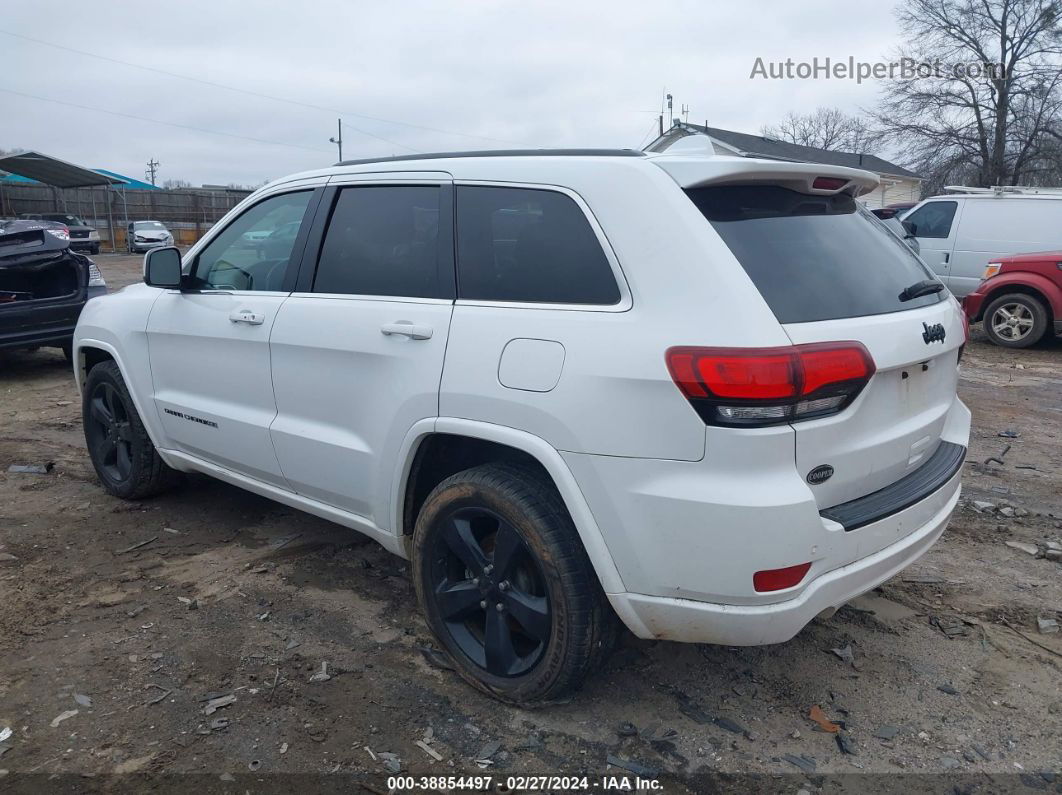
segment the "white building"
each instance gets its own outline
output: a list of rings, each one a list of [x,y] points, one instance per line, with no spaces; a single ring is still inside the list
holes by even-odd
[[[709,152],[722,155],[732,155],[790,161],[813,162],[863,169],[878,174],[882,185],[875,191],[860,198],[871,208],[878,208],[899,202],[919,202],[922,178],[910,171],[874,155],[826,150],[791,143],[760,135],[753,135],[688,123],[676,120],[671,128],[645,147],[645,151],[660,152]]]

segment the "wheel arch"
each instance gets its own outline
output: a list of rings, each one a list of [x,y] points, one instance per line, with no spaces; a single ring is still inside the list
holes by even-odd
[[[978,317],[973,322],[982,321],[989,305],[1003,294],[1016,293],[1027,295],[1039,301],[1049,312],[1049,322],[1053,319],[1062,319],[1062,291],[1046,278],[1033,274],[1026,274],[1020,279],[1007,280],[992,285],[991,291],[986,294],[982,302]]]
[[[527,432],[503,426],[455,418],[440,418],[430,425],[423,426],[407,442],[399,478],[395,477],[395,493],[392,501],[395,532],[408,547],[419,509],[427,495],[436,484],[457,471],[491,461],[522,463],[540,470],[557,490],[566,507],[605,593],[618,593],[624,590],[618,571],[601,532],[575,479],[559,452],[543,439]]]
[[[113,361],[117,366],[138,414],[150,439],[165,461],[159,431],[156,425],[157,415],[152,406],[145,405],[136,388],[136,383],[116,347],[107,341],[91,338],[79,338],[75,340],[74,357],[74,368],[76,384],[79,394],[83,393],[86,381],[91,368],[106,361]]]

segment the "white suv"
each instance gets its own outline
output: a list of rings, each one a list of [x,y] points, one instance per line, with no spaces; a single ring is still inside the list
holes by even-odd
[[[958,499],[971,415],[955,394],[966,323],[957,304],[905,245],[853,199],[878,184],[873,174],[837,167],[747,159],[588,150],[475,153],[351,162],[273,182],[244,201],[182,258],[174,248],[154,249],[145,258],[145,282],[88,304],[76,329],[75,359],[89,453],[105,489],[121,498],[143,498],[171,482],[173,470],[202,472],[364,533],[412,562],[416,591],[430,628],[469,682],[511,703],[553,699],[575,686],[608,650],[621,621],[638,637],[742,645],[785,642],[810,621],[883,582],[924,553],[940,536]]]

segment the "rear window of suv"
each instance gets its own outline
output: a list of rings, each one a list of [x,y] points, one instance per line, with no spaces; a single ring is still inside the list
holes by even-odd
[[[830,196],[808,195],[777,186],[719,186],[686,190],[687,194],[731,250],[781,323],[798,323],[890,313],[930,305],[945,299],[946,291],[900,302],[899,295],[911,283],[934,278],[903,242],[846,193]]]

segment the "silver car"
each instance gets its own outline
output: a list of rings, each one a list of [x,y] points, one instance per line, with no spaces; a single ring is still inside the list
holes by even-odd
[[[127,233],[127,248],[130,253],[137,253],[146,251],[152,248],[173,245],[173,236],[166,226],[155,220],[129,222]]]

